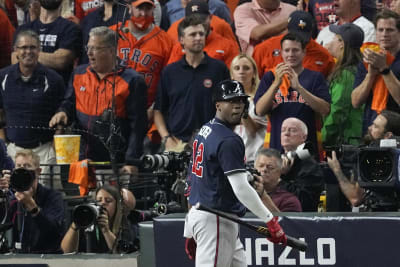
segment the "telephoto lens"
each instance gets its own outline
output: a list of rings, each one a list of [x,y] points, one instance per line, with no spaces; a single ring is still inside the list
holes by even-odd
[[[76,225],[79,228],[87,228],[95,224],[98,218],[102,212],[104,208],[96,203],[85,203],[87,204],[82,204],[77,206],[73,209],[72,216],[72,220]]]
[[[35,174],[33,170],[28,170],[23,168],[19,168],[14,170],[11,174],[10,181],[10,187],[16,191],[21,192],[29,190],[32,185],[35,178]]]

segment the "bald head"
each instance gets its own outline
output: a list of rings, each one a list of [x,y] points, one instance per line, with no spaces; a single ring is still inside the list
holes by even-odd
[[[281,129],[281,144],[284,149],[285,152],[293,151],[301,144],[305,142],[307,138],[308,130],[306,124],[302,121],[296,118],[292,117],[283,121]]]

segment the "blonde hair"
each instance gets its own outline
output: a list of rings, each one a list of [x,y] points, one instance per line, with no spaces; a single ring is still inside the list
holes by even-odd
[[[40,157],[35,153],[32,150],[28,149],[21,149],[23,150],[18,150],[15,155],[14,160],[14,162],[16,158],[21,156],[24,157],[31,157],[33,162],[33,165],[37,168],[41,167],[40,166]]]
[[[253,72],[252,83],[250,90],[251,91],[246,91],[247,88],[245,88],[245,93],[251,96],[252,97],[254,97],[260,81],[258,75],[258,69],[256,63],[252,57],[242,53],[233,58],[233,59],[230,66],[230,72],[231,78],[233,73],[233,68],[234,66],[240,59],[245,58],[250,62],[253,68]]]

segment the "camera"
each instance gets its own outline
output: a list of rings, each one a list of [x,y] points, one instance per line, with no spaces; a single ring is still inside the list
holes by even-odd
[[[144,155],[141,160],[142,160],[142,166],[144,169],[151,170],[164,169],[170,171],[183,171],[186,167],[188,162],[191,157],[191,152],[187,151],[179,152],[174,152],[168,151],[170,152],[165,152],[161,154],[148,155]]]
[[[313,152],[313,145],[309,141],[298,146],[295,151],[290,151],[286,153],[283,157],[287,157],[290,160],[296,160],[298,159],[303,160],[307,159],[311,157]]]
[[[79,228],[86,228],[91,226],[95,224],[99,216],[104,212],[104,208],[96,203],[87,203],[79,205],[78,205],[74,207],[72,214],[72,220],[76,225]]]
[[[10,181],[10,187],[16,191],[19,192],[27,191],[32,186],[33,182],[35,179],[35,173],[33,170],[29,170],[24,168],[19,168],[14,170],[11,174]]]

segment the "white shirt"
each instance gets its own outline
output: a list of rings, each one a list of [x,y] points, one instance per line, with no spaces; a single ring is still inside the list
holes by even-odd
[[[352,22],[363,30],[364,34],[364,43],[367,42],[376,42],[376,39],[375,28],[372,22],[362,16],[361,16]],[[321,30],[316,40],[321,45],[325,46],[332,41],[335,34],[329,30],[329,25],[328,25]],[[334,23],[338,25],[338,22]]]
[[[253,161],[255,160],[255,156],[258,149],[263,145],[266,131],[267,121],[266,117],[257,116],[254,111],[255,109],[254,104],[252,99],[249,99],[250,104],[249,107],[249,117],[253,119],[257,123],[262,125],[254,137],[249,136],[249,134],[243,124],[237,125],[234,130],[235,133],[239,135],[242,139],[244,143],[245,147],[245,152],[246,162]]]

